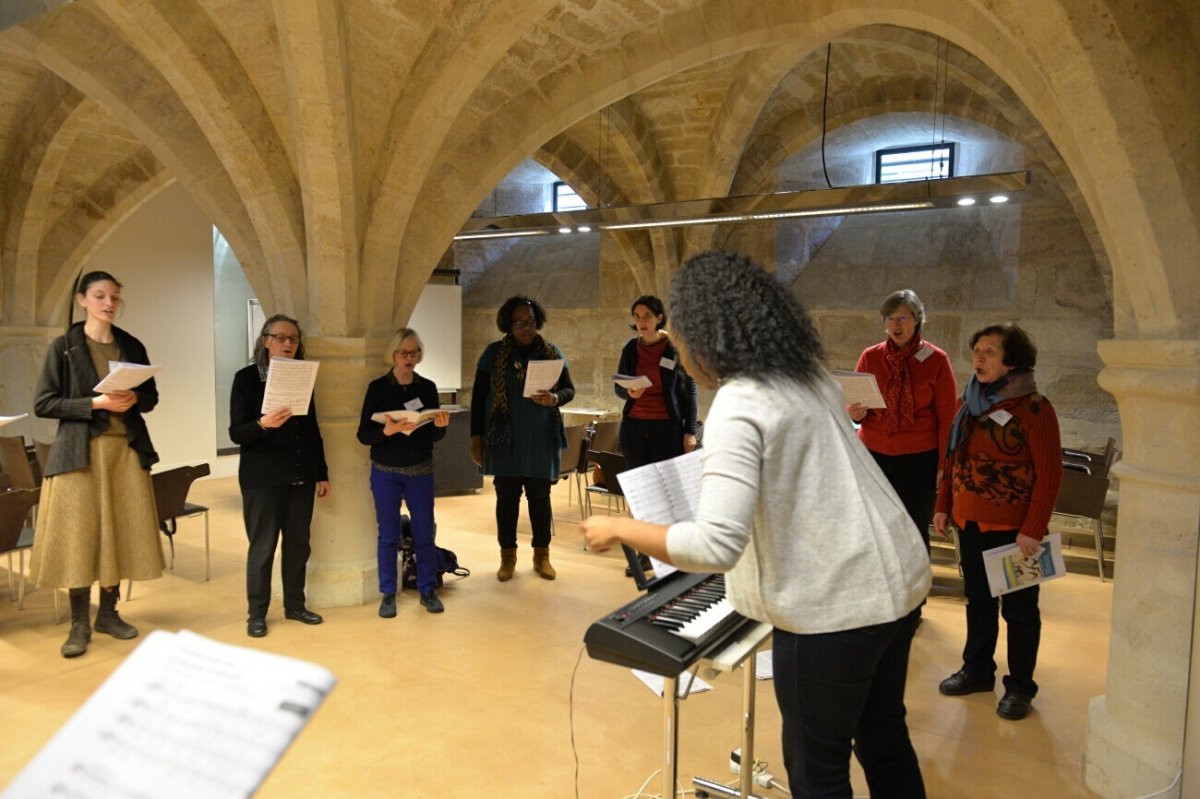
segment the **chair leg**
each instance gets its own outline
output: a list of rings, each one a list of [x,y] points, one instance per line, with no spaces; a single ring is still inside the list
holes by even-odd
[[[127,587],[123,599],[126,601],[130,601],[132,597],[132,579],[130,578],[127,582]]]
[[[206,575],[205,580],[209,581],[211,576],[210,557],[209,526],[209,515],[207,510],[204,511],[205,529],[206,566]]]
[[[19,569],[20,573],[19,578],[18,607],[19,610],[23,610],[23,601],[25,589],[25,576],[24,549],[19,554]]]
[[[8,587],[9,601],[12,602],[14,593],[14,577],[12,553],[10,550],[7,554],[8,570]]]
[[[581,521],[586,519],[584,501],[584,487],[582,483],[582,476],[577,470],[574,476],[574,480],[576,484],[576,493],[578,494],[579,502],[579,508],[581,517]]]
[[[1093,519],[1093,524],[1098,564],[1099,577],[1101,582],[1105,582],[1104,565],[1103,540],[1102,525],[1100,519]]]

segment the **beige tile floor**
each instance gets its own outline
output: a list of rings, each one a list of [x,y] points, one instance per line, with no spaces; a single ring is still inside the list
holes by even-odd
[[[373,605],[323,610],[327,623],[315,628],[283,620],[278,605],[271,607],[269,636],[258,641],[245,637],[243,579],[244,539],[236,481],[225,477],[195,484],[191,499],[212,506],[212,581],[203,581],[202,520],[181,521],[176,569],[157,581],[135,584],[134,600],[121,604],[124,617],[144,630],[185,628],[221,640],[315,661],[337,673],[338,687],[258,791],[258,797],[491,797],[612,799],[631,796],[662,763],[661,701],[623,668],[581,657],[583,633],[593,620],[633,598],[619,557],[582,551],[577,506],[567,506],[565,483],[555,487],[557,534],[552,555],[560,578],[550,583],[533,574],[527,535],[523,533],[520,570],[511,583],[498,584],[491,490],[438,500],[439,537],[474,573],[444,589],[445,615],[426,614],[410,592],[401,596],[398,619],[380,620]],[[931,596],[912,654],[908,696],[910,726],[931,797],[1088,797],[1081,775],[1088,698],[1103,693],[1112,587],[1087,574],[1071,574],[1043,591],[1044,636],[1038,675],[1042,688],[1031,717],[1017,724],[999,719],[993,711],[997,696],[941,697],[936,683],[957,667],[964,633],[963,600],[947,594]],[[52,593],[40,589],[27,596],[25,609],[0,601],[0,721],[5,731],[0,753],[0,784],[4,786],[138,643],[98,635],[85,657],[67,661],[57,654],[67,626],[54,624]],[[721,677],[713,691],[693,696],[681,705],[679,773],[687,788],[693,774],[732,781],[726,765],[739,736],[740,675]],[[779,721],[770,681],[758,683],[758,755],[780,776]],[[855,766],[855,793],[866,796],[865,782]],[[940,582],[950,582],[951,569],[934,566]],[[661,782],[655,777],[645,795],[658,794]]]

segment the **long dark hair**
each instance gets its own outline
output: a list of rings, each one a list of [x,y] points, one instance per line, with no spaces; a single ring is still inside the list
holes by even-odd
[[[686,350],[698,367],[718,379],[737,376],[810,382],[820,373],[824,359],[823,348],[813,323],[799,303],[767,272],[744,255],[712,249],[690,259],[673,280],[671,295],[675,333],[683,339]]]
[[[262,369],[266,369],[269,365],[270,356],[265,344],[265,340],[273,324],[280,322],[286,322],[296,326],[297,334],[300,338],[294,357],[297,360],[304,360],[304,340],[302,331],[298,321],[283,314],[275,314],[265,321],[261,330],[254,350],[253,361]]]

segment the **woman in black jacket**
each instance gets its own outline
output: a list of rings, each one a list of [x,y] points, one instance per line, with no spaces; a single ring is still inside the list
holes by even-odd
[[[696,449],[697,388],[694,380],[684,371],[675,348],[664,329],[667,317],[662,301],[655,296],[646,295],[636,299],[631,307],[632,327],[639,335],[628,342],[622,351],[617,371],[623,375],[648,377],[650,387],[630,389],[614,384],[615,394],[625,401],[619,438],[627,466],[632,468],[678,456]]]
[[[442,411],[433,415],[431,423],[421,424],[387,415],[399,411],[425,412],[440,408],[437,385],[414,372],[423,357],[423,345],[416,331],[406,327],[397,331],[388,343],[385,359],[392,367],[386,374],[368,384],[357,435],[359,442],[370,447],[371,469],[370,482],[375,505],[378,529],[377,560],[381,600],[379,615],[384,618],[396,617],[396,596],[398,588],[397,555],[401,534],[400,506],[406,502],[411,519],[413,544],[420,602],[429,613],[441,613],[445,607],[436,592],[438,572],[434,539],[434,500],[433,443],[443,439],[450,415]]]
[[[92,635],[89,613],[91,583],[100,582],[100,601],[94,629],[124,640],[138,636],[138,631],[119,617],[116,610],[121,579],[150,580],[161,576],[164,564],[149,468],[158,460],[142,416],[157,406],[158,394],[153,377],[130,390],[97,393],[92,389],[110,372],[110,362],[150,364],[142,342],[112,323],[121,305],[121,285],[109,272],[93,271],[80,278],[74,299],[86,312],[85,321],[74,324],[49,347],[36,391],[35,410],[38,417],[59,419],[59,427],[45,467],[30,573],[38,585],[69,588],[72,625],[61,651],[65,658],[85,654]]]
[[[304,359],[302,335],[297,321],[281,314],[270,317],[263,326],[252,363],[236,373],[231,392],[229,435],[240,446],[239,481],[243,499],[243,514],[249,542],[247,562],[248,636],[261,638],[267,634],[266,613],[269,606],[274,553],[281,534],[283,543],[281,568],[285,618],[318,625],[324,618],[305,607],[306,564],[310,553],[309,538],[314,496],[325,497],[331,491],[314,396],[305,415],[294,415],[289,407],[280,407],[264,415],[261,411],[271,358]]]

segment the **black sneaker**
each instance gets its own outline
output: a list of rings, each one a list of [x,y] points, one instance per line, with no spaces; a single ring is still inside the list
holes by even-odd
[[[1010,690],[1006,690],[1005,694],[998,704],[997,713],[1000,717],[1010,720],[1021,720],[1030,714],[1032,698]]]
[[[441,613],[445,610],[442,602],[438,597],[434,591],[421,594],[420,599],[421,606],[424,606],[429,613]]]
[[[379,605],[378,615],[382,618],[392,618],[397,615],[396,594],[384,594]]]
[[[939,685],[939,690],[943,695],[952,696],[957,696],[980,692],[990,692],[994,690],[995,682],[994,676],[984,679],[975,678],[964,670],[960,670],[944,680]]]

